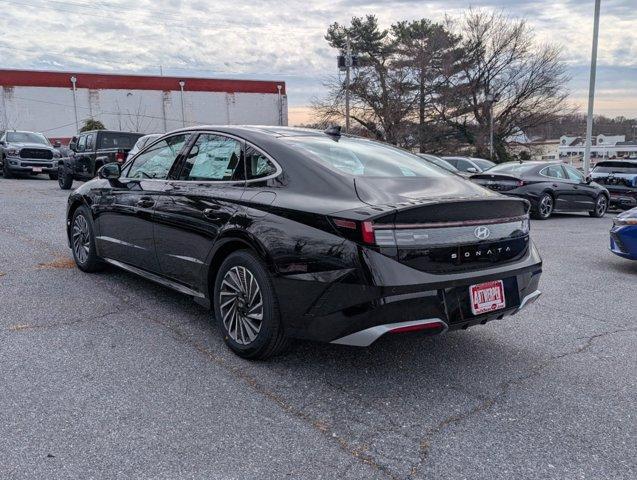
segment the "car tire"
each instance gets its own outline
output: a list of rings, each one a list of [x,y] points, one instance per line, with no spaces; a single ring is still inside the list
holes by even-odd
[[[546,192],[541,195],[541,196],[538,202],[538,205],[533,217],[540,220],[545,220],[549,218],[552,214],[554,209],[554,201],[553,197],[550,193]]]
[[[73,183],[73,179],[72,175],[68,174],[64,167],[59,167],[57,176],[58,184],[62,190],[67,190],[71,189]]]
[[[607,198],[604,194],[600,194],[596,200],[595,204],[595,208],[593,211],[589,211],[589,216],[596,218],[603,218],[606,213],[608,209],[608,203],[609,203]]]
[[[88,207],[83,205],[76,209],[72,217],[70,235],[72,253],[76,264],[80,270],[91,273],[102,270],[105,265],[97,254],[96,250],[94,230],[91,212]]]
[[[57,180],[58,178],[58,172],[48,173],[50,181],[51,180]]]
[[[8,166],[8,163],[5,158],[3,161],[3,170],[2,168],[3,177],[6,179],[10,179],[14,177],[13,173],[10,170]]]
[[[246,250],[240,250],[230,254],[222,263],[216,277],[213,296],[215,318],[227,346],[237,355],[246,359],[263,360],[281,353],[286,349],[289,343],[282,326],[278,302],[270,274],[264,264],[256,255]]]

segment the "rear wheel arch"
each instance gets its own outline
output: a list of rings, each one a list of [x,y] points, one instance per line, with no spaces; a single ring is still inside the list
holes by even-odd
[[[227,234],[216,240],[208,265],[208,271],[205,279],[206,283],[206,290],[211,301],[211,307],[213,307],[214,299],[213,291],[217,274],[225,258],[234,252],[240,250],[247,250],[252,252],[265,262],[270,269],[273,264],[271,259],[263,247],[257,240],[251,238],[242,232],[234,232]]]
[[[67,221],[67,237],[69,241],[69,245],[71,240],[70,235],[71,223],[76,210],[83,205],[87,205],[83,200],[79,198],[75,198],[71,204],[68,210]]]

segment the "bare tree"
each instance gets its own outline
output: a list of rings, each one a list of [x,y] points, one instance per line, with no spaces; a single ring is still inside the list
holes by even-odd
[[[493,105],[494,141],[495,156],[500,160],[507,158],[506,141],[512,134],[547,123],[557,114],[566,111],[567,92],[565,86],[568,80],[564,65],[560,59],[560,49],[551,45],[538,45],[531,30],[523,20],[511,19],[503,14],[470,9],[457,25],[457,31],[463,38],[462,45],[466,54],[461,77],[448,77],[445,97],[439,106],[439,112],[444,120],[451,126],[470,144],[474,146],[479,154],[487,155],[491,117],[491,99],[498,99]]]

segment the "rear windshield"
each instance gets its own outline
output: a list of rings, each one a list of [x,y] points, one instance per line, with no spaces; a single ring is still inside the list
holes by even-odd
[[[593,172],[598,173],[620,173],[637,174],[637,162],[610,161],[605,161],[597,164],[593,170]]]
[[[108,132],[100,134],[100,138],[98,148],[106,149],[110,148],[125,149],[131,149],[136,142],[140,137],[139,135],[124,133]]]
[[[368,177],[443,177],[451,174],[447,173],[439,168],[429,165],[416,155],[388,145],[373,141],[361,139],[342,137],[333,139],[329,137],[309,137],[283,137],[292,146],[302,151],[314,160],[340,172],[355,176]]]
[[[513,163],[505,163],[496,165],[489,169],[489,173],[495,172],[509,174],[519,174],[524,173],[532,169],[535,165],[526,164],[517,162]]]
[[[6,138],[8,143],[34,143],[38,144],[49,145],[48,140],[42,135],[37,133],[29,132],[7,132]]]

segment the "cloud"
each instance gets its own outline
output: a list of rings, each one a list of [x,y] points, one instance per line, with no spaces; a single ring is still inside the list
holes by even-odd
[[[573,73],[573,95],[579,95],[587,80],[587,65],[590,60],[593,0],[471,0],[375,0],[288,0],[284,2],[267,0],[192,0],[125,0],[98,2],[83,0],[1,0],[0,30],[3,36],[0,51],[4,67],[120,71],[157,74],[161,64],[165,74],[179,74],[284,80],[288,83],[289,104],[293,107],[307,106],[312,97],[323,94],[322,79],[335,73],[335,55],[323,38],[327,26],[333,22],[347,23],[353,15],[376,14],[384,27],[398,20],[426,17],[441,21],[445,15],[458,16],[471,4],[475,8],[503,9],[508,15],[526,19],[536,32],[539,41],[561,44],[564,50],[564,57]],[[598,84],[600,92],[613,90],[619,80],[624,86],[617,95],[636,96],[637,32],[634,28],[637,17],[634,0],[603,0],[600,34],[599,64],[609,73],[600,74]],[[635,108],[627,106],[626,115],[637,115]]]

